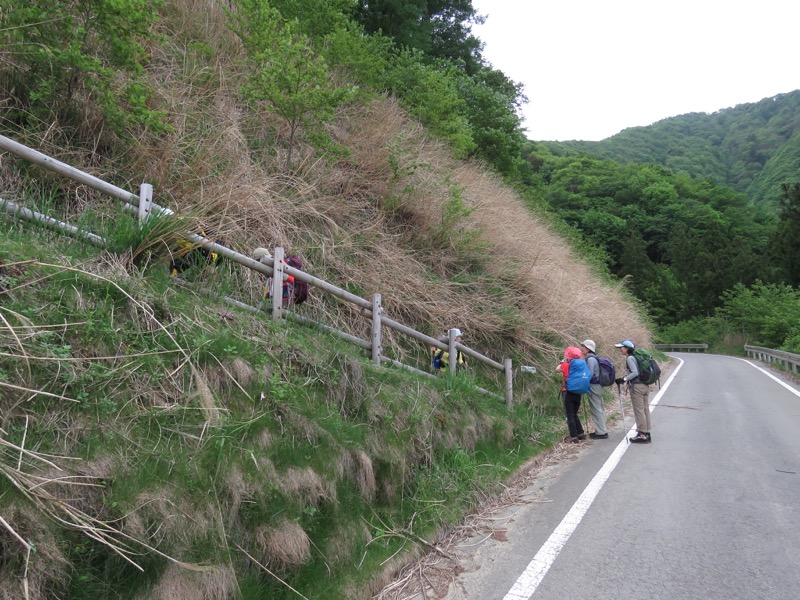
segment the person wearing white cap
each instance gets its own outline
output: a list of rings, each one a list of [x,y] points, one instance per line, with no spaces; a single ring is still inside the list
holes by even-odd
[[[437,369],[439,373],[444,373],[448,370],[449,360],[449,352],[446,350],[438,349],[434,346],[432,349],[432,364],[435,372]],[[461,351],[457,349],[456,360],[456,365],[458,369],[466,368],[467,364],[465,357]],[[463,335],[459,328],[454,328],[453,331],[456,343],[461,343]],[[449,330],[445,335],[439,339],[444,342],[449,342]]]
[[[287,276],[282,287],[282,303],[284,309],[294,302],[294,296],[295,278],[292,276]],[[264,259],[271,259],[272,255],[268,249],[261,247],[256,247],[251,255],[253,259],[269,266],[271,264]],[[271,299],[272,283],[272,277],[268,277],[264,294],[265,299]],[[282,264],[287,265],[285,259]]]
[[[607,439],[609,436],[606,427],[606,421],[604,409],[603,393],[603,389],[600,383],[600,371],[599,362],[595,353],[596,349],[595,341],[586,338],[581,344],[581,351],[586,361],[591,373],[590,390],[588,395],[590,410],[595,429],[589,436],[592,439]]]
[[[261,247],[257,247],[253,252],[253,259],[261,262],[261,258],[272,258],[272,256],[268,249]]]

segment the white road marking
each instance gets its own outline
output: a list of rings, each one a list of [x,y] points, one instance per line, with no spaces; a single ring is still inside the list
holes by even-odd
[[[629,445],[627,433],[623,439],[585,489],[554,531],[543,545],[506,595],[503,600],[528,600],[534,593],[561,551],[583,518],[604,484],[619,462]],[[682,366],[684,361],[677,359],[681,362],[650,403],[650,411],[652,412]],[[629,433],[635,430],[634,424]]]
[[[796,396],[800,397],[800,392],[796,389],[778,378],[764,369],[755,364],[748,360],[739,358],[738,360],[745,362],[766,375],[791,392]]]

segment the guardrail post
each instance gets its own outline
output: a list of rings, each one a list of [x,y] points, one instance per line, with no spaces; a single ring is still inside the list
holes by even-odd
[[[449,353],[449,364],[448,365],[450,374],[455,374],[457,366],[457,359],[456,340],[455,329],[448,329]]]
[[[506,402],[508,409],[511,409],[513,405],[513,382],[512,359],[506,358],[504,361],[505,383],[505,392]]]
[[[373,296],[372,313],[372,360],[377,365],[381,364],[382,347],[381,332],[381,294],[376,292]]]
[[[139,222],[142,223],[148,219],[152,209],[153,189],[152,185],[147,183],[142,183],[140,187],[138,213]]]
[[[284,248],[279,246],[274,248],[273,265],[273,274],[271,294],[272,302],[272,319],[277,321],[282,319],[283,292],[284,272]]]

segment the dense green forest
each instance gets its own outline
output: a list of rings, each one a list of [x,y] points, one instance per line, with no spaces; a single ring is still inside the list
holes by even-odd
[[[576,229],[583,249],[614,276],[626,282],[660,327],[662,341],[727,343],[727,350],[737,351],[744,342],[796,350],[800,323],[796,318],[798,295],[792,286],[800,284],[796,257],[800,247],[800,184],[783,185],[778,216],[762,206],[754,206],[746,194],[655,165],[626,164],[582,156],[553,156],[543,144],[529,144],[525,150],[530,163],[536,165],[537,175],[527,180],[526,188],[531,198],[544,203],[559,220]],[[770,307],[758,320],[753,310],[741,315],[732,306],[745,307],[744,298],[752,298],[761,308]],[[779,328],[765,322],[777,319],[783,323]]]
[[[629,128],[601,142],[528,142],[522,152],[535,174],[521,176],[531,197],[544,202],[557,217],[575,229],[614,276],[628,280],[631,290],[647,307],[659,327],[662,341],[709,342],[735,352],[744,343],[756,343],[798,351],[800,324],[796,319],[798,231],[800,156],[800,90],[709,114],[690,114],[666,119],[648,127]],[[762,318],[754,319],[755,309],[739,313],[749,301],[763,309]],[[780,327],[766,324],[776,319],[784,321]]]
[[[554,154],[585,155],[627,163],[662,165],[676,172],[711,181],[747,194],[752,203],[776,209],[781,195],[781,185],[795,179],[800,171],[800,89],[773,97],[716,111],[712,114],[694,113],[667,118],[647,127],[632,127],[599,142],[574,141],[545,143]]]

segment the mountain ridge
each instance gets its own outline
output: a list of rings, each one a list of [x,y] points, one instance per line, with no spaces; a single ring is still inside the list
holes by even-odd
[[[741,104],[709,113],[688,113],[660,120],[651,125],[627,128],[601,141],[534,142],[544,146],[556,155],[584,154],[595,158],[615,160],[624,163],[648,163],[661,165],[677,172],[684,172],[692,176],[709,180],[747,194],[753,203],[776,208],[781,194],[781,185],[789,180],[790,175],[800,170],[800,89],[749,103]]]

